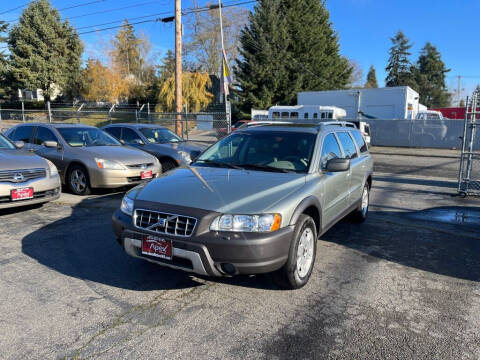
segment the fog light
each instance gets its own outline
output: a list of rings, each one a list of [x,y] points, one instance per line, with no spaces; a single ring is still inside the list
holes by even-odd
[[[235,265],[233,265],[229,263],[224,263],[220,265],[222,266],[221,267],[222,271],[229,275],[231,275],[235,274],[236,270],[234,266]]]

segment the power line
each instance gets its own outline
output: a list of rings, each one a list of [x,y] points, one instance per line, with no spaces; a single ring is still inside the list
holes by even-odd
[[[26,2],[28,3],[25,3],[21,5],[11,9],[1,12],[0,15],[1,15],[17,10],[22,8],[29,4],[30,4],[30,2]]]
[[[163,21],[172,17],[167,17],[165,18],[161,18],[149,19],[141,21],[125,24],[118,25],[94,30],[81,32],[77,35],[82,35],[115,29],[120,28],[131,25],[135,25],[153,22],[158,22],[160,21],[165,22],[169,21]],[[181,11],[183,16],[195,13],[209,11],[213,9],[218,8],[218,5],[211,5],[207,7],[197,8],[190,8]],[[254,3],[258,0],[248,0],[235,3],[231,3],[222,5],[223,8],[245,5],[244,4]],[[149,15],[128,19],[119,20],[118,22],[122,21],[142,18],[154,16],[153,14]],[[78,29],[83,29],[90,28],[98,26],[102,26],[102,24],[96,24],[98,25],[85,26]],[[171,14],[171,12],[167,12],[163,13],[159,13],[158,15],[162,15]],[[103,24],[106,25],[117,22],[117,21]],[[0,49],[5,49],[9,46],[3,46],[5,47],[0,47]]]

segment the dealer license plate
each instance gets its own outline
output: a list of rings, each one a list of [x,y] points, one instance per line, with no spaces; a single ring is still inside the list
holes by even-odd
[[[156,257],[164,259],[171,260],[172,258],[173,250],[172,245],[172,241],[149,235],[143,237],[142,244],[142,254]]]

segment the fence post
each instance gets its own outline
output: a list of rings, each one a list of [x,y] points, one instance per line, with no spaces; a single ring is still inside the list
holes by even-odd
[[[151,104],[147,103],[147,118],[149,123],[151,123],[150,112],[150,105]]]
[[[0,106],[0,125],[2,121],[1,110],[1,104]]]
[[[80,123],[80,112],[83,107],[86,104],[84,103],[83,102],[77,110],[76,113],[77,118],[77,122]]]
[[[110,109],[109,108],[108,115],[108,119],[110,123],[111,125],[112,123],[111,112],[114,111],[115,105],[114,103]]]
[[[24,106],[24,103],[22,100],[22,121],[25,122]]]
[[[52,118],[51,107],[50,101],[47,101],[48,115],[48,119],[50,123],[52,122]]]

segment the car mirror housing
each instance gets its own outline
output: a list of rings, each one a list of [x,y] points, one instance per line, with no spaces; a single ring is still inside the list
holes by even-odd
[[[133,141],[135,144],[141,145],[145,145],[144,141],[140,139],[137,139]]]
[[[46,141],[41,144],[45,147],[50,148],[58,148],[58,142],[54,141]]]
[[[119,140],[119,141],[124,147],[126,144],[124,140]]]
[[[350,159],[345,159],[335,158],[327,161],[326,170],[328,172],[339,172],[348,171],[350,168]]]
[[[25,145],[26,144],[22,141],[15,141],[14,144],[18,149],[22,149]]]

